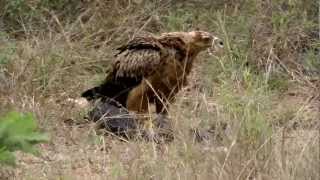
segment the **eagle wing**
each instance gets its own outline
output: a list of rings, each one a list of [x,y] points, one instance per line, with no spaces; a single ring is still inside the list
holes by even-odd
[[[166,62],[168,58],[167,58],[172,52],[162,46],[162,45],[157,38],[148,36],[149,37],[137,37],[117,49],[119,52],[115,56],[115,58],[110,67],[107,71],[107,76],[103,83],[82,93],[82,97],[84,97],[89,100],[96,99],[102,97],[108,97],[113,98],[120,103],[125,106],[128,93],[130,90],[140,84],[143,78],[151,75],[158,69],[162,67],[162,64]]]
[[[127,44],[118,48],[119,51],[113,63],[113,76],[117,79],[129,78],[142,79],[142,78],[150,75],[158,69],[161,65],[161,64],[165,62],[168,52],[161,44],[156,38],[152,37],[136,37]]]

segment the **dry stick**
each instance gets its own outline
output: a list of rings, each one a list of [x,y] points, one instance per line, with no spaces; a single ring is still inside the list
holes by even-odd
[[[121,26],[123,25],[121,25],[117,28],[111,29],[108,30],[111,32],[112,32],[109,36],[109,38],[105,40],[102,44],[105,45],[112,41],[115,36],[116,35],[122,30]],[[121,24],[124,24],[126,20],[123,20],[123,22]]]
[[[272,60],[270,57],[271,57],[271,54],[273,54],[273,48],[270,48],[269,54],[267,60],[267,64],[265,76],[265,85],[267,85],[270,77],[272,66],[273,61]]]
[[[263,169],[266,169],[268,164],[270,163],[272,155],[271,157],[271,152],[272,154],[273,150],[271,150],[269,155],[265,162],[264,161]]]
[[[265,141],[256,151],[253,155],[251,159],[247,161],[247,163],[242,169],[237,178],[237,180],[239,180],[241,176],[244,172],[245,170],[255,158],[258,152],[271,140],[276,133],[275,133],[267,139]]]
[[[103,118],[111,119],[112,118],[120,118],[124,117],[120,115],[115,116],[107,117],[106,118],[107,114],[111,111],[104,113],[102,117],[96,122],[97,125],[101,125],[101,123],[105,123],[104,122]],[[123,141],[128,142],[127,140],[119,136],[118,136],[111,132],[107,131],[104,132],[106,133],[113,136],[114,137],[115,137]]]
[[[224,168],[226,165],[227,160],[228,160],[232,150],[233,146],[236,144],[237,138],[235,138],[232,142],[228,149],[229,149],[226,156],[223,164],[222,165],[221,170],[220,168],[219,178],[217,179],[221,179]]]
[[[131,0],[127,0],[129,1],[129,5],[126,6],[128,7],[121,8],[118,2],[120,1],[118,0],[114,1],[116,2],[115,5],[115,6],[117,9],[117,11],[122,13],[130,9],[131,5]]]
[[[80,63],[74,64],[75,65],[66,66],[62,68],[55,70],[54,73],[59,73],[57,72],[65,71],[71,68],[75,68],[74,67],[83,65],[88,64],[99,62],[103,62],[105,60],[97,60],[93,61],[88,61]]]
[[[127,143],[129,143],[129,141],[125,139],[120,136],[118,136],[111,132],[107,131],[105,131],[106,134],[111,135],[111,136],[116,138]]]
[[[299,156],[299,160],[297,162],[293,172],[294,173],[293,176],[294,178],[297,172],[297,167],[299,162],[301,161],[302,157],[303,154],[307,147],[307,146],[310,142],[312,138],[312,135],[309,139],[308,137],[308,140],[301,151],[300,155]],[[307,108],[308,103],[307,105],[307,103],[311,101],[313,98],[312,96],[310,97],[306,100],[304,105],[300,108],[299,109],[296,113],[297,115],[296,114],[295,118],[298,118],[298,113],[302,111]],[[317,137],[318,136],[314,137],[317,138]],[[318,97],[317,95],[316,98]]]
[[[204,103],[206,107],[207,112],[209,113],[210,111],[208,104],[207,98],[206,98],[205,94],[202,94],[202,96]]]
[[[110,30],[108,31],[112,32],[109,36],[109,38],[104,41],[103,44],[108,44],[111,40],[112,42],[112,38],[116,35],[119,34],[120,31],[124,31],[125,30],[122,30],[126,28],[122,26],[127,22],[129,18],[127,17],[125,17],[117,28],[108,29]]]
[[[281,148],[280,152],[281,154],[281,166],[282,166],[281,170],[283,174],[283,171],[286,171],[287,167],[286,164],[287,154],[285,150],[285,145],[286,139],[287,135],[286,137],[287,128],[285,126],[282,130]]]
[[[168,108],[164,101],[162,99],[159,95],[155,90],[151,84],[148,80],[145,80],[145,81],[147,84],[151,89],[159,100],[163,105],[167,112],[168,112]]]
[[[285,69],[288,74],[291,75],[292,79],[296,79],[294,80],[305,82],[311,86],[311,87],[316,88],[316,86],[311,82],[309,82],[311,81],[307,79],[303,76],[301,75],[299,76],[303,78],[304,79],[299,78],[296,74],[299,74],[299,72],[290,71],[286,66],[285,64],[281,62],[281,61],[278,57],[274,55],[273,57],[274,57],[283,69]]]
[[[65,71],[69,69],[74,68],[74,67],[83,65],[88,64],[99,62],[102,62],[106,60],[96,60],[92,61],[88,61],[80,63],[78,63],[73,65],[62,67],[64,68],[57,69],[52,73],[55,74],[59,72]],[[35,81],[37,81],[42,78],[42,75],[39,75],[41,76],[33,79],[32,78],[33,83]],[[77,57],[80,58],[86,59],[90,59],[92,58],[82,57]],[[50,79],[49,81],[51,82]],[[51,79],[53,79],[52,77]]]
[[[71,30],[74,29],[75,25],[76,27],[77,22],[79,22],[81,28],[85,27],[84,26],[83,22],[82,21],[82,17],[83,17],[89,13],[92,9],[93,8],[89,8],[84,11],[85,12],[80,13],[75,22],[73,23],[72,24],[70,28]],[[90,21],[93,16],[94,18],[95,12],[94,14],[85,22],[89,22]]]
[[[171,0],[169,1],[166,3],[165,3],[161,6],[160,6],[151,12],[149,15],[150,16],[146,22],[136,31],[134,33],[132,36],[133,39],[136,35],[137,34],[145,28],[149,23],[152,19],[152,15],[156,13],[154,12],[156,12],[164,8],[169,4],[171,3]]]
[[[136,35],[136,34],[140,33],[142,30],[143,29],[147,26],[152,19],[152,16],[150,16],[146,22],[136,31],[134,33],[132,37],[133,39]]]
[[[295,179],[295,177],[297,173],[297,167],[302,158],[303,155],[306,149],[308,144],[311,142],[312,142],[311,140],[313,139],[313,135],[309,135],[311,136],[309,137],[307,142],[305,144],[299,155],[299,157],[297,161],[296,162],[296,166],[294,167],[293,174],[293,178],[291,179]],[[316,139],[320,137],[319,136],[317,137],[316,135],[314,138],[315,139],[312,141],[318,140]]]
[[[244,179],[249,180],[251,176],[255,169],[253,167],[249,172],[246,178]]]
[[[58,18],[53,12],[49,12],[49,13],[56,22],[58,25],[63,35],[63,36],[65,39],[70,49],[72,49],[72,45],[69,38],[66,33],[63,27]]]
[[[178,74],[178,72],[176,70],[177,70],[177,66],[178,66],[176,62],[177,61],[173,61],[174,63],[175,69],[176,79],[178,83],[177,82],[178,88],[179,89],[180,89],[180,85],[178,77],[179,77]],[[175,88],[173,88],[169,94],[169,96],[167,97],[169,97],[175,93],[174,90],[175,92]],[[185,70],[185,66],[184,69],[183,73],[182,78],[184,78]],[[184,66],[186,64],[185,62]],[[188,52],[187,53],[188,55]],[[187,57],[186,58],[187,60]]]
[[[21,23],[24,33],[27,34],[27,28],[25,26],[24,22],[22,20],[21,16],[19,16],[20,20],[19,22]]]
[[[292,121],[298,118],[298,114],[302,112],[303,110],[307,109],[307,105],[309,105],[309,102],[314,98],[311,96],[307,98],[304,102],[304,103],[298,110],[295,114],[295,116],[292,120]]]
[[[153,156],[154,160],[158,159],[157,158],[157,150],[156,143],[154,138],[155,134],[152,120],[151,111],[149,104],[149,99],[148,102],[148,107],[149,119],[148,117],[149,123],[148,121],[150,128],[148,126],[148,130],[147,131],[151,130],[150,131],[152,140]],[[149,133],[148,131],[147,133]]]

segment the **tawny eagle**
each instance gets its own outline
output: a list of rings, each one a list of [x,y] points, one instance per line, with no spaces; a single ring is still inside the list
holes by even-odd
[[[104,97],[110,98],[120,103],[130,111],[141,113],[148,113],[149,104],[154,104],[157,113],[167,112],[167,105],[174,100],[174,97],[181,88],[186,85],[186,77],[190,72],[197,55],[201,52],[208,49],[211,52],[219,52],[223,47],[223,42],[211,33],[203,31],[193,31],[189,32],[176,32],[164,33],[158,36],[151,35],[135,37],[127,43],[117,49],[118,51],[111,65],[106,78],[101,85],[92,88],[82,93],[82,97],[84,97],[88,100],[92,100]]]

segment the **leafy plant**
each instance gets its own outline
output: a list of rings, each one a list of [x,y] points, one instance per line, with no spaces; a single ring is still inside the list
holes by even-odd
[[[23,114],[16,112],[10,112],[0,119],[0,163],[8,165],[15,165],[15,157],[13,152],[17,151],[21,151],[33,154],[38,156],[39,152],[34,145],[44,142],[48,141],[48,136],[45,134],[36,131],[37,127],[35,119],[33,115],[29,113]]]

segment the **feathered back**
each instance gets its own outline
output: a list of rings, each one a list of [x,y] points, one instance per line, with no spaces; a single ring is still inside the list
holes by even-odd
[[[146,37],[137,37],[130,41],[126,44],[116,49],[120,51],[116,55],[113,64],[114,75],[116,80],[119,78],[133,78],[140,79],[153,73],[156,68],[164,61],[166,56],[167,56],[168,52],[156,38],[151,36]]]
[[[180,32],[164,33],[157,37],[149,35],[136,37],[131,40],[127,43],[117,48],[118,52],[116,53],[112,64],[110,73],[107,76],[104,83],[97,87],[88,90],[81,95],[89,99],[93,99],[105,96],[113,98],[115,97],[121,104],[125,104],[126,99],[129,91],[140,84],[143,79],[153,75],[155,71],[161,70],[168,66],[163,66],[170,61],[183,61],[187,63],[188,71],[191,67],[196,54],[202,50],[201,48],[206,47],[210,47],[212,41],[203,41],[202,37],[211,38],[210,34],[206,32],[197,32]],[[199,44],[203,47],[199,48],[196,46]]]
[[[119,52],[115,55],[119,54],[128,49],[147,49],[160,50],[160,47],[158,47],[162,45],[157,41],[157,39],[152,36],[148,36],[142,37],[144,36],[138,36],[133,39],[126,44],[117,48],[117,49]]]

